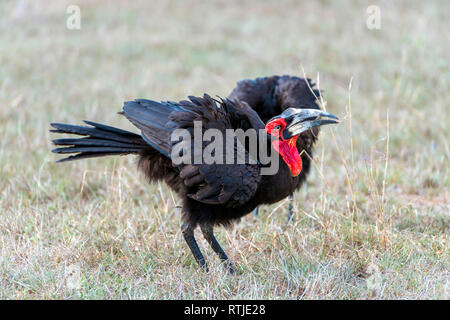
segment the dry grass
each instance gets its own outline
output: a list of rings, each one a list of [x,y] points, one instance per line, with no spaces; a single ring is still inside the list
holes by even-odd
[[[346,299],[420,299],[449,299],[449,226],[450,222],[449,131],[450,79],[448,29],[449,1],[379,2],[383,22],[380,30],[369,31],[365,26],[367,2],[309,2],[249,1],[230,3],[223,1],[143,2],[113,1],[0,1],[0,137],[0,299],[50,298],[151,299],[193,298]],[[323,130],[316,150],[315,167],[306,187],[296,194],[296,225],[286,225],[287,202],[263,208],[258,219],[250,215],[230,230],[218,229],[218,237],[239,269],[236,277],[227,276],[204,241],[200,243],[213,267],[209,275],[199,271],[179,232],[179,200],[163,185],[148,186],[136,170],[132,157],[81,161],[77,163],[55,164],[48,131],[50,121],[78,122],[88,119],[132,129],[130,123],[116,115],[124,100],[141,97],[174,100],[206,92],[226,96],[238,79],[275,74],[302,74],[301,65],[313,79],[320,70],[320,87],[325,90],[327,109],[345,120],[338,128]],[[81,5],[82,29],[76,32],[65,29],[66,7],[70,2]],[[80,270],[80,287],[70,288],[71,270]]]

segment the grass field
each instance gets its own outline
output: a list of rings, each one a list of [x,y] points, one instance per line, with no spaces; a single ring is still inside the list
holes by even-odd
[[[297,1],[178,1],[0,1],[0,299],[141,299],[450,299],[449,227],[450,223],[449,125],[450,121],[450,43],[448,39],[450,3],[446,1]],[[248,215],[230,229],[217,228],[218,238],[238,268],[238,276],[228,276],[205,241],[199,242],[212,268],[208,275],[198,268],[181,236],[179,200],[164,184],[149,186],[136,169],[133,156],[54,164],[58,157],[51,153],[50,121],[80,123],[84,118],[136,131],[128,121],[116,114],[126,99],[143,98],[179,100],[191,94],[229,95],[237,80],[275,74],[303,75],[303,71],[318,82],[324,93],[327,110],[344,119],[339,126],[322,130],[315,154],[313,171],[306,186],[295,195],[295,224],[286,224],[287,201],[261,208],[259,218]],[[76,3],[81,9],[81,30],[66,29],[67,6]],[[377,4],[381,10],[381,30],[369,30],[366,26],[368,4]]]

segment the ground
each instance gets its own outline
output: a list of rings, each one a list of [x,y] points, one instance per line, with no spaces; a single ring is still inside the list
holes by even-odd
[[[449,226],[450,222],[449,129],[450,84],[448,31],[450,6],[448,1],[338,1],[177,1],[4,1],[0,2],[0,178],[0,299],[95,299],[259,299],[450,299]],[[137,131],[119,114],[123,101],[138,98],[176,100],[205,93],[224,96],[230,93],[237,80],[275,74],[309,75],[323,90],[327,110],[343,119],[339,126],[323,128],[315,153],[313,170],[306,186],[295,195],[295,224],[286,224],[288,200],[261,208],[259,217],[248,215],[230,229],[217,228],[218,238],[237,267],[237,276],[228,276],[204,240],[199,242],[212,268],[208,274],[199,269],[180,235],[180,200],[163,184],[149,186],[137,170],[133,156],[98,159],[56,165],[48,130],[50,121],[77,123],[87,119]],[[66,8],[73,3],[81,8],[81,30],[68,30]],[[381,29],[369,29],[366,25],[369,4],[380,7]]]

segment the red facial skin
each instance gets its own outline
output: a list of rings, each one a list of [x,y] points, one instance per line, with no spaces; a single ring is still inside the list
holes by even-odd
[[[296,143],[298,136],[295,136],[287,140],[282,137],[282,133],[286,125],[286,121],[282,118],[277,118],[266,124],[265,129],[267,133],[279,138],[279,139],[272,142],[272,145],[276,151],[280,154],[285,162],[288,166],[291,172],[291,176],[294,177],[298,176],[301,172],[302,168],[302,160],[296,147]],[[274,129],[278,126],[280,126],[279,129]]]

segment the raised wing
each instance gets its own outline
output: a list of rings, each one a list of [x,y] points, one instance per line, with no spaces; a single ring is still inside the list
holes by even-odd
[[[278,76],[264,77],[251,80],[247,79],[238,82],[236,87],[234,88],[229,97],[230,99],[248,103],[252,109],[256,111],[265,124],[271,118],[280,114],[286,109],[292,107],[296,108],[319,109],[316,99],[320,97],[320,92],[314,88],[314,84],[310,79],[306,79],[286,75],[282,76]]]
[[[227,129],[235,129],[242,120],[248,120],[247,116],[241,119],[246,107],[237,107],[230,101],[217,101],[205,94],[202,98],[190,96],[188,100],[177,102],[159,102],[148,100],[137,100],[124,103],[123,113],[130,121],[140,129],[143,137],[147,143],[167,157],[171,157],[172,149],[178,141],[171,142],[171,135],[177,129],[183,129],[190,133],[189,149],[191,153],[188,163],[173,164],[180,171],[180,176],[187,188],[187,195],[191,198],[203,203],[223,205],[230,207],[235,207],[243,204],[249,200],[255,193],[261,178],[259,174],[259,164],[251,163],[248,153],[244,150],[244,155],[245,160],[243,164],[239,164],[235,161],[231,164],[226,164],[225,158],[219,163],[194,163],[195,150],[194,131],[194,122],[200,121],[202,133],[209,129],[216,129],[225,138]],[[202,141],[201,149],[202,155],[204,149],[210,142]],[[238,149],[237,138],[233,138],[233,148]],[[226,143],[223,143],[223,148],[226,148]],[[222,154],[226,156],[226,151]]]

